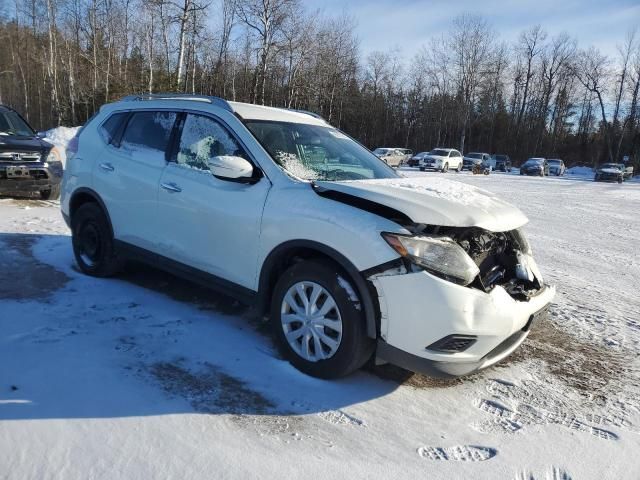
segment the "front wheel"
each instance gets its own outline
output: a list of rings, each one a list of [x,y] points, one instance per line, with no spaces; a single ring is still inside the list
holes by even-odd
[[[305,373],[316,377],[328,379],[346,376],[363,366],[373,353],[375,342],[366,335],[365,321],[361,301],[347,276],[336,265],[307,260],[298,263],[286,270],[277,283],[274,290],[271,307],[271,321],[273,332],[281,350],[293,366]]]
[[[463,170],[462,165],[463,164],[459,164],[457,170],[458,174],[459,173]]]
[[[446,173],[447,172],[449,168],[449,164],[448,163],[444,163],[446,164],[444,165],[441,171],[442,173]]]

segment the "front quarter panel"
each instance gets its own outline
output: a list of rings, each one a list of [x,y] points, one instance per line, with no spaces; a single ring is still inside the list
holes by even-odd
[[[379,234],[384,231],[409,233],[396,223],[374,214],[339,202],[322,197],[315,193],[310,184],[303,182],[291,182],[289,186],[271,190],[264,211],[261,234],[259,265],[262,265],[270,252],[283,243],[294,240],[308,240],[320,243],[338,252],[348,259],[357,270],[361,271],[393,260],[399,257]]]

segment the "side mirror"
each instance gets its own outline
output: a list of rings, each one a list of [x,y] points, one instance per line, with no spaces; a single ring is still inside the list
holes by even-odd
[[[250,183],[256,180],[254,173],[254,168],[252,164],[244,158],[236,156],[230,156],[225,155],[221,156],[215,156],[208,161],[208,166],[210,170],[215,177],[220,179],[242,183]]]

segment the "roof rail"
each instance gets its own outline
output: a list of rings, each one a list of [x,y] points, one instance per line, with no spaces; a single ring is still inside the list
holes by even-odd
[[[155,94],[136,94],[123,97],[120,101],[134,101],[157,100],[177,100],[196,101],[209,103],[220,107],[230,112],[234,111],[227,101],[219,97],[202,95],[198,95],[178,93],[157,93]]]
[[[322,120],[326,122],[326,120],[320,115],[316,113],[310,111],[297,109],[285,109],[294,112],[305,114],[309,115],[315,118]]]

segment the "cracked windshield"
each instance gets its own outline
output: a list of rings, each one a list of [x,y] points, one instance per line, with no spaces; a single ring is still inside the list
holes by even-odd
[[[398,176],[394,171],[362,146],[337,129],[315,125],[265,121],[250,121],[245,124],[261,143],[276,163],[293,176],[306,180],[325,180],[334,181],[393,178]]]

